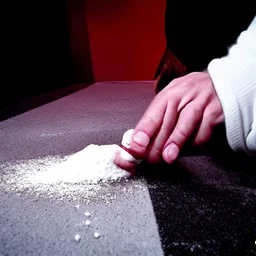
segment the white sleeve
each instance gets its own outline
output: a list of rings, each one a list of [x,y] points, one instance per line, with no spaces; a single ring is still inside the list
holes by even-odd
[[[233,150],[239,152],[246,152],[247,154],[256,155],[256,15],[254,19],[247,30],[243,31],[239,36],[236,43],[230,48],[227,56],[217,59],[212,60],[209,64],[207,70],[211,77],[218,96],[221,102],[223,108],[225,119],[225,124],[228,143]]]

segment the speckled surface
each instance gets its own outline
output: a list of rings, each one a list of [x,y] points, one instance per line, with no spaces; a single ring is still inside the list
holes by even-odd
[[[138,168],[138,175],[126,182],[106,184],[86,202],[64,197],[60,199],[48,196],[47,191],[40,197],[35,189],[19,191],[13,182],[8,188],[4,177],[8,174],[4,166],[19,161],[25,162],[50,156],[61,157],[77,152],[92,143],[99,144],[120,143],[123,133],[135,125],[154,95],[153,85],[151,81],[143,82],[112,82],[98,83],[60,99],[6,120],[0,123],[0,182],[0,255],[155,255],[255,255],[256,225],[256,166],[254,160],[233,154],[223,142],[217,142],[224,134],[217,134],[212,143],[205,148],[199,149],[187,148],[183,153],[179,160],[171,166],[160,164],[154,166],[143,162]],[[90,211],[91,226],[84,225],[85,211]],[[102,235],[97,240],[92,236],[96,230]],[[76,233],[82,237],[79,243],[74,240]],[[81,199],[85,192],[81,191]]]

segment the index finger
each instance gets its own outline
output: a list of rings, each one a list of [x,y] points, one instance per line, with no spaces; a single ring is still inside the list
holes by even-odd
[[[167,106],[167,98],[161,91],[152,101],[139,121],[134,129],[133,135],[132,136],[132,140],[130,144],[130,150],[134,152],[137,156],[140,156],[140,158],[144,158],[147,152],[147,148],[150,142],[154,135],[158,130],[161,126],[165,113]]]

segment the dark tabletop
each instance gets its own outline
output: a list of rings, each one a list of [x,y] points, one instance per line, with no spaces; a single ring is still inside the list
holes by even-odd
[[[201,148],[185,147],[179,159],[172,165],[163,164],[153,165],[143,162],[138,166],[136,176],[126,181],[115,182],[91,185],[45,186],[29,183],[31,173],[80,150],[90,144],[119,144],[123,134],[127,129],[133,128],[154,96],[153,81],[140,82],[111,82],[97,83],[66,96],[4,120],[0,122],[0,255],[157,255],[256,255],[256,167],[255,160],[232,152],[226,143],[224,127],[218,128],[209,144]],[[102,235],[97,239],[93,236],[96,231]],[[89,226],[85,225],[86,218],[92,222]],[[84,212],[90,212],[91,216],[85,217]],[[76,235],[80,237],[79,241],[74,240]]]

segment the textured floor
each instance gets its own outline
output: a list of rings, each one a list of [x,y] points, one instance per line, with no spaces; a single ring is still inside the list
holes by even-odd
[[[59,187],[42,186],[28,182],[31,173],[82,149],[89,144],[119,144],[124,131],[134,127],[154,95],[152,81],[139,82],[112,82],[98,83],[57,100],[0,122],[0,241],[0,255],[175,255],[255,255],[256,225],[256,161],[233,154],[224,143],[217,141],[223,134],[217,134],[212,144],[203,149],[187,148],[177,163],[171,166],[161,164],[153,166],[143,162],[138,169],[138,175],[131,180],[112,184]],[[93,237],[96,231],[102,235],[97,239]],[[90,217],[85,217],[84,212],[90,212]],[[85,220],[90,220],[90,226],[85,225]],[[79,235],[80,239],[75,240],[75,235]]]

